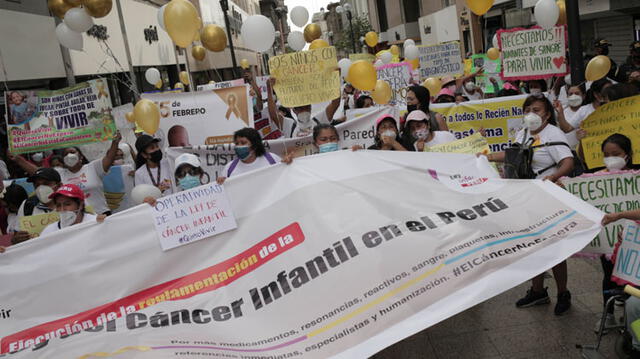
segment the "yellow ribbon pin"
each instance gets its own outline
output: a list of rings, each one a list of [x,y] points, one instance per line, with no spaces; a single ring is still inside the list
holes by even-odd
[[[100,98],[104,96],[106,98],[110,97],[109,96],[105,89],[104,82],[103,84],[102,80],[97,80],[96,85],[98,92],[98,98]]]

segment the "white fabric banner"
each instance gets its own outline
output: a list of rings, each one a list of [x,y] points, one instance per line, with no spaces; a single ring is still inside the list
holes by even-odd
[[[161,250],[154,228],[153,209],[145,204],[107,218],[105,223],[83,223],[42,238],[12,246],[0,259],[0,303],[5,314],[0,331],[2,352],[17,352],[11,358],[85,358],[118,354],[118,358],[182,358],[258,356],[262,357],[363,358],[423,329],[490,298],[538,274],[583,248],[599,230],[601,212],[549,182],[496,179],[486,159],[469,155],[383,151],[340,151],[297,159],[290,165],[281,164],[228,180],[225,184],[239,228],[165,252]]]

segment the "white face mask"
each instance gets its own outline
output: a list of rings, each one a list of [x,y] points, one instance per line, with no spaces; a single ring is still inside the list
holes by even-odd
[[[113,161],[113,165],[116,166],[120,166],[124,164],[124,159],[117,159]]]
[[[611,171],[616,171],[620,170],[625,167],[627,162],[626,158],[615,156],[611,156],[609,157],[605,157],[604,159],[604,163],[608,170]]]
[[[380,134],[381,136],[386,137],[390,137],[395,138],[396,136],[396,132],[392,130],[386,130]]]
[[[60,226],[61,228],[65,228],[70,226],[74,224],[77,218],[79,211],[61,211],[63,212],[58,212],[60,220]]]
[[[41,185],[36,188],[35,192],[38,199],[41,203],[47,203],[50,201],[49,196],[54,192],[52,188],[49,186],[45,185]]]
[[[572,75],[568,74],[564,77],[565,85],[566,83],[569,87],[571,84],[571,76]]]
[[[582,105],[583,100],[581,96],[574,94],[568,97],[568,102],[569,106],[574,107],[578,107]]]
[[[531,89],[530,90],[530,94],[534,96],[538,96],[542,94],[542,93],[541,89],[535,88]]]
[[[425,129],[420,129],[415,131],[414,133],[414,137],[417,139],[421,139],[424,140],[428,138],[429,133],[429,129],[423,128]]]
[[[540,128],[542,125],[543,120],[540,116],[532,112],[530,112],[525,115],[523,119],[524,125],[525,126],[530,130],[528,131],[534,131]]]
[[[36,162],[41,162],[43,158],[43,153],[36,153],[32,155],[32,160]]]
[[[472,82],[467,82],[465,85],[465,89],[468,91],[474,91],[475,89],[475,84]]]
[[[300,124],[306,124],[311,121],[311,116],[310,112],[306,112],[306,111],[297,114],[297,119]]]
[[[79,161],[79,157],[77,154],[73,153],[68,153],[64,158],[64,162],[67,167],[71,167],[75,166],[78,162]]]

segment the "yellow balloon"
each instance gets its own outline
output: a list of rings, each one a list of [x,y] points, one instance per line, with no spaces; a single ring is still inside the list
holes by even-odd
[[[216,82],[212,80],[207,83],[209,84],[215,84]]]
[[[196,60],[200,61],[204,60],[204,59],[206,55],[206,51],[204,47],[202,46],[197,45],[192,48],[192,55]]]
[[[498,49],[494,48],[490,48],[487,52],[487,57],[492,60],[497,60],[500,56],[500,52]]]
[[[158,89],[160,89],[161,88],[163,84],[162,80],[159,80],[154,86]]]
[[[52,14],[59,18],[64,18],[65,13],[70,9],[73,7],[63,0],[48,0],[48,7]]]
[[[400,54],[400,50],[398,46],[396,45],[392,45],[390,48],[390,52],[395,56],[399,56]]]
[[[326,47],[330,47],[329,46],[328,42],[323,39],[318,39],[314,40],[310,43],[309,50],[317,49]]]
[[[240,62],[240,64],[241,68],[246,69],[248,69],[250,66],[249,61],[246,59],[242,59]]]
[[[83,0],[83,5],[85,9],[88,14],[95,18],[101,18],[107,15],[111,10],[113,5],[112,0]]]
[[[588,64],[585,71],[585,77],[587,81],[596,81],[606,76],[610,70],[611,66],[611,62],[609,57],[602,55],[598,55],[591,59]]]
[[[565,0],[557,0],[557,4],[559,8],[559,15],[557,23],[557,25],[567,25],[566,8]]]
[[[351,84],[356,88],[362,91],[370,91],[374,89],[376,85],[377,79],[377,75],[376,70],[372,63],[364,60],[360,60],[353,62],[349,69],[348,73],[348,77],[351,81]]]
[[[126,120],[131,123],[135,123],[135,119],[134,114],[133,112],[127,112],[125,115]]]
[[[180,90],[184,90],[184,85],[180,82],[178,82],[174,84],[174,89]]]
[[[82,5],[83,0],[64,0],[67,4],[73,7],[77,7],[81,5]]]
[[[200,24],[197,10],[191,2],[187,0],[171,0],[166,6],[164,13],[164,23],[167,32],[175,44],[180,47],[185,48],[189,46],[193,40],[196,32],[200,29]]]
[[[307,43],[310,43],[315,40],[321,37],[322,31],[321,33],[321,29],[319,25],[314,23],[309,23],[311,24],[306,25],[303,32],[304,38]]]
[[[378,36],[376,32],[371,31],[365,34],[365,40],[366,44],[370,47],[375,47],[378,43]]]
[[[467,7],[474,13],[479,16],[483,15],[493,6],[494,0],[466,0]]]
[[[392,91],[390,86],[388,82],[383,80],[377,80],[374,88],[370,94],[373,100],[378,104],[387,104],[392,96]]]
[[[133,114],[135,121],[143,130],[145,132],[149,134],[153,134],[158,131],[159,126],[160,116],[160,112],[158,106],[152,101],[148,99],[140,99],[134,108]]]
[[[179,74],[179,78],[181,84],[188,85],[190,84],[188,72],[184,71],[182,71]]]
[[[225,32],[220,26],[209,24],[204,27],[201,32],[200,37],[203,46],[207,49],[214,52],[219,52],[224,51],[227,45],[227,37]]]
[[[429,77],[423,83],[423,87],[427,88],[428,89],[431,96],[433,96],[437,95],[440,91],[442,87],[442,83],[440,79],[439,78]]]
[[[419,58],[417,58],[413,60],[408,60],[408,62],[412,65],[412,69],[414,70],[418,68],[419,68]]]

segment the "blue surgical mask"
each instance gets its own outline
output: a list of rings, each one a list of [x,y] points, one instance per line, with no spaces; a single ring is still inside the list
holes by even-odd
[[[182,178],[177,181],[179,185],[183,190],[187,190],[201,185],[200,177],[196,176],[187,174]]]
[[[235,146],[234,151],[236,152],[235,153],[240,160],[243,160],[249,157],[251,152],[250,147],[248,146]]]
[[[337,151],[339,150],[338,143],[334,142],[328,142],[330,143],[326,143],[319,146],[319,152],[322,153]]]

